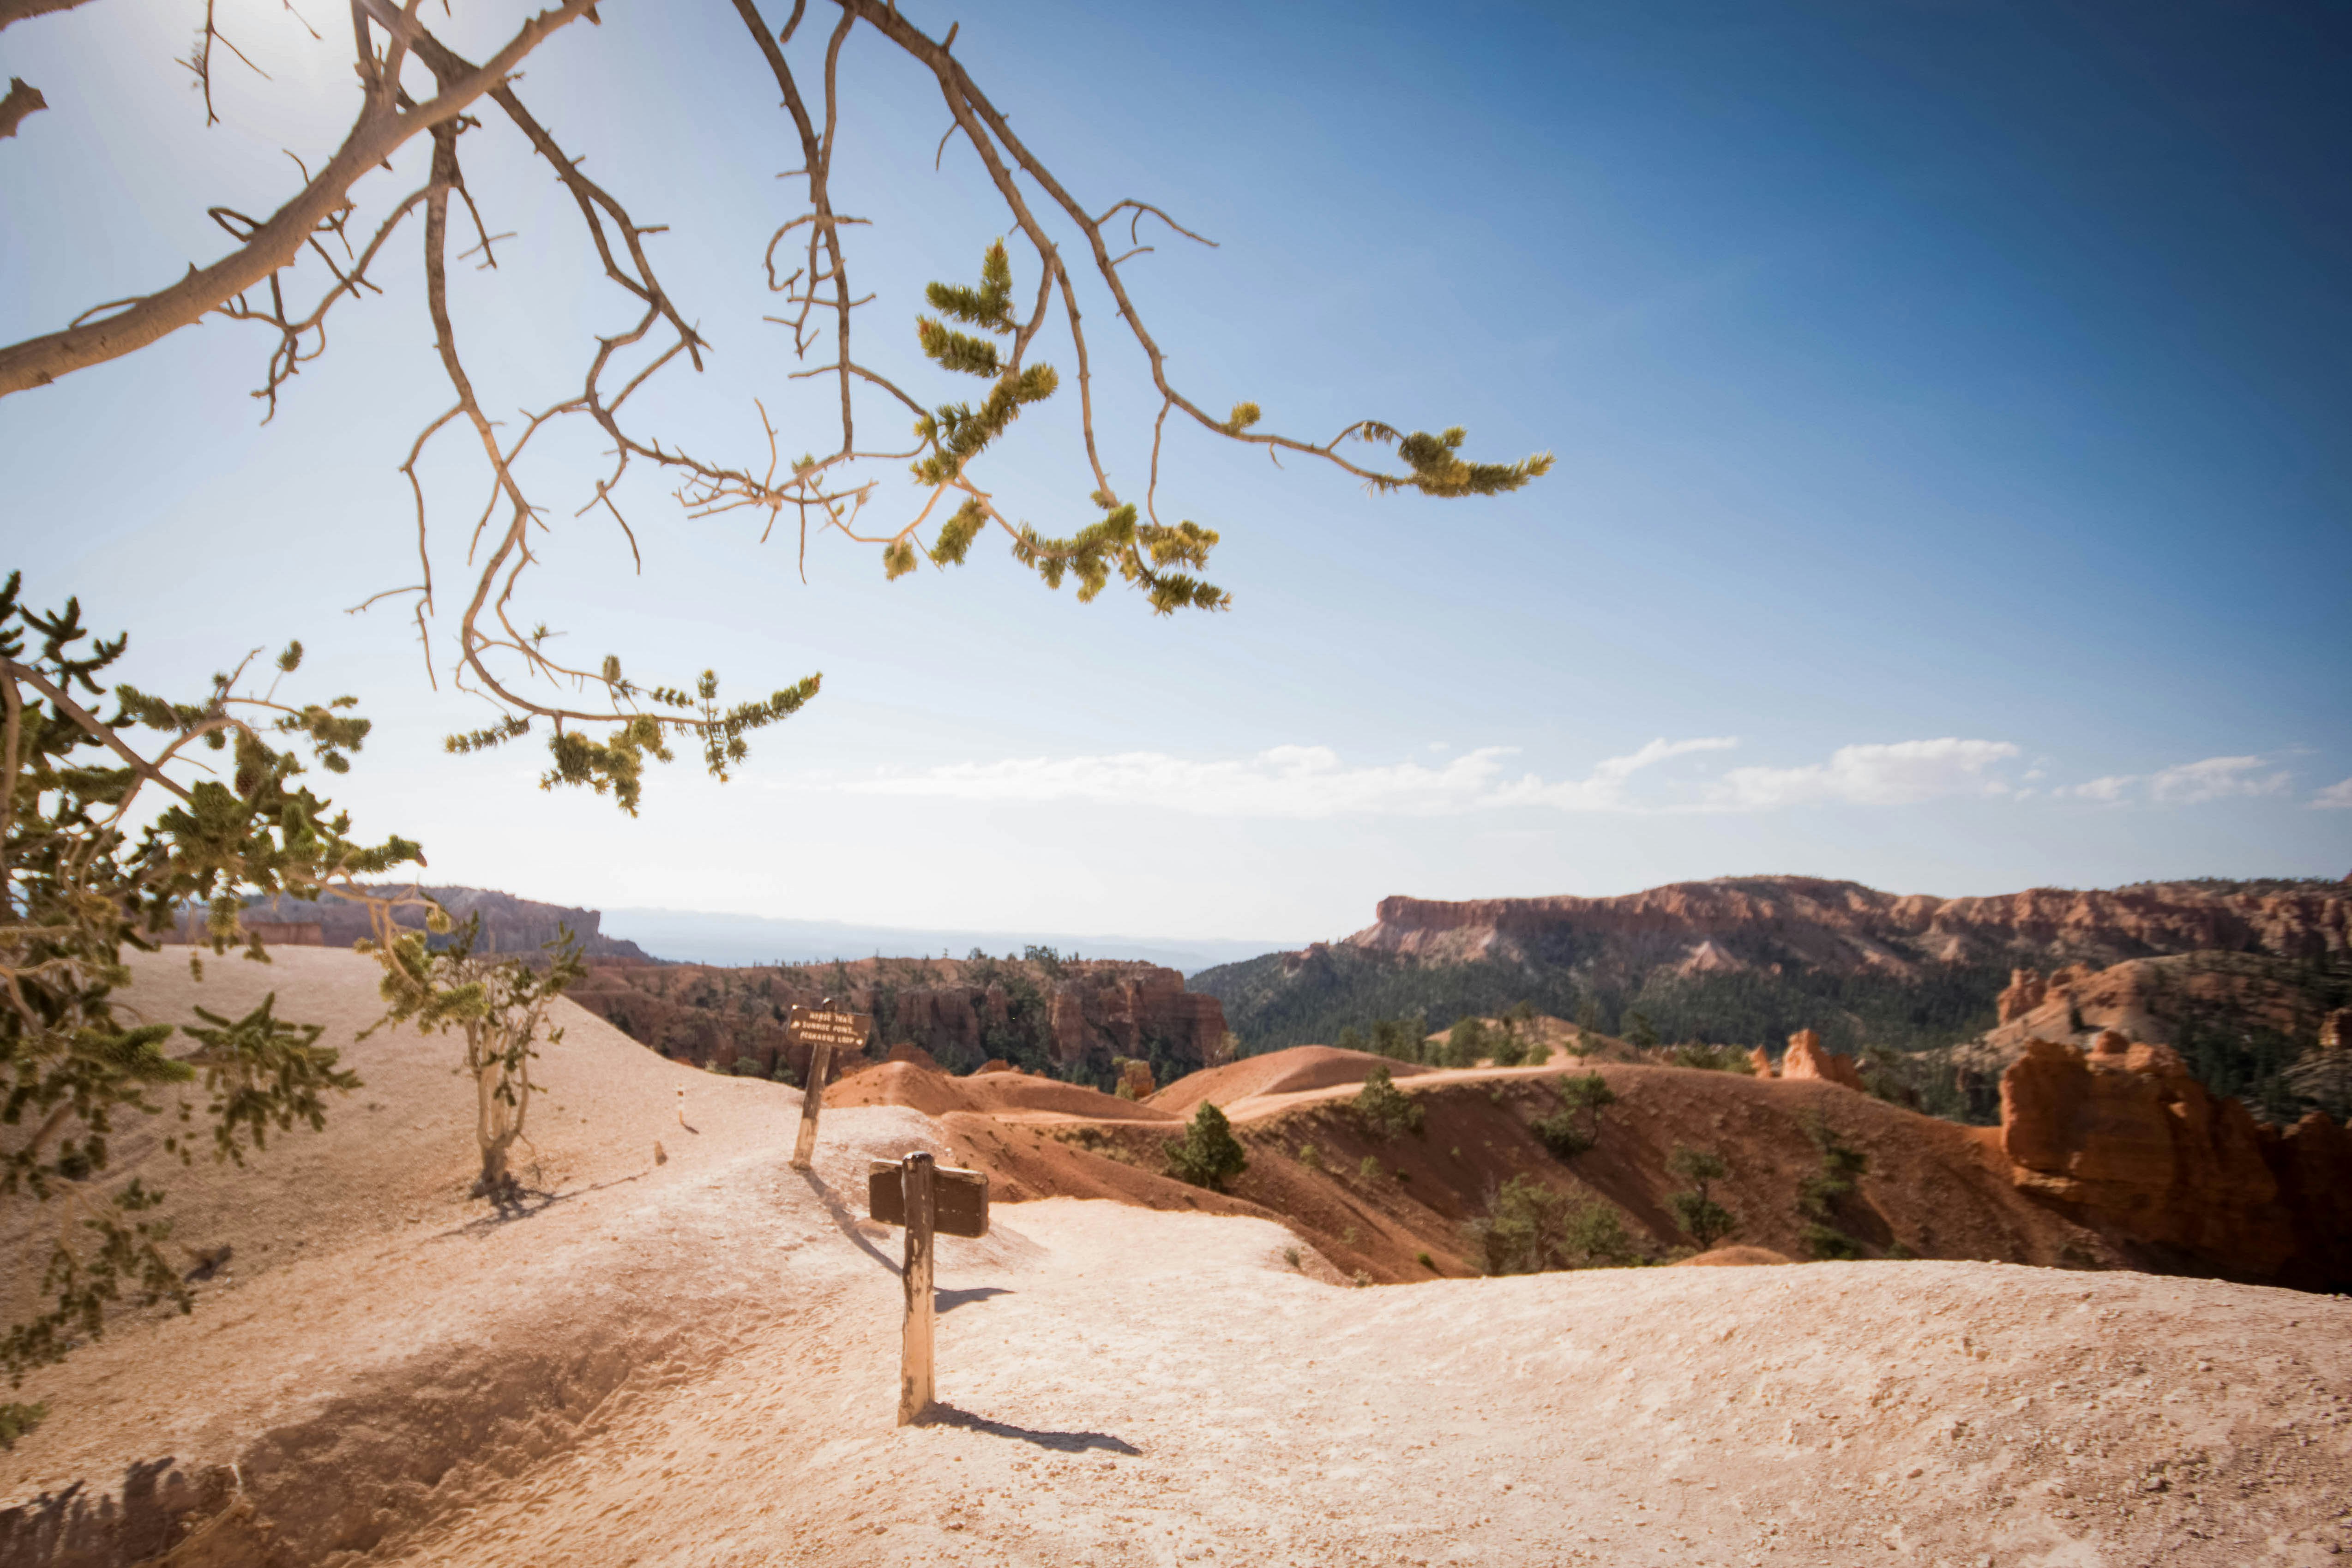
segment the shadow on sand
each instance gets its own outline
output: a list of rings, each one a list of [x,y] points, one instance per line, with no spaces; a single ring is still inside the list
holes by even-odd
[[[953,1427],[993,1436],[1011,1438],[1065,1452],[1097,1450],[1138,1457],[1142,1451],[1118,1437],[1097,1432],[1079,1433],[1034,1430],[973,1415],[950,1405],[934,1403],[924,1413],[919,1425]]]
[[[531,1218],[560,1203],[641,1179],[642,1173],[562,1192],[541,1190],[522,1186],[520,1181],[488,1196],[494,1207],[489,1213],[436,1234],[436,1239],[478,1233],[513,1222]]]
[[[858,1228],[858,1218],[836,1194],[821,1181],[813,1170],[795,1171],[827,1211],[838,1229],[860,1249],[894,1274],[902,1273],[902,1265],[889,1257]]]

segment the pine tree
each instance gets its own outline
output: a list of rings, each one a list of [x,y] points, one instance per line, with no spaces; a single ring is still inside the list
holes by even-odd
[[[1182,1139],[1171,1139],[1165,1146],[1169,1174],[1189,1184],[1219,1192],[1224,1191],[1225,1183],[1244,1171],[1249,1164],[1244,1148],[1231,1132],[1229,1120],[1216,1105],[1204,1102],[1196,1111]]]
[[[1668,1194],[1668,1205],[1681,1228],[1703,1252],[1737,1231],[1740,1226],[1737,1216],[1711,1197],[1711,1184],[1728,1176],[1728,1166],[1719,1155],[1677,1145],[1667,1162],[1673,1174],[1692,1184],[1691,1188]]]

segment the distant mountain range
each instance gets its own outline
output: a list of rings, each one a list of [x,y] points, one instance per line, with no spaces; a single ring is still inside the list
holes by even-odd
[[[2194,954],[2242,956],[2263,966],[2263,1007],[2227,1016],[2231,993],[2208,984],[2194,1030],[2231,1039],[2206,1067],[2215,1092],[2245,1095],[2278,1114],[2292,1114],[2295,1101],[2275,1082],[2280,1069],[2315,1043],[2322,1018],[2352,999],[2352,883],[2315,880],[2172,882],[2100,891],[2040,889],[1994,897],[1898,896],[1844,881],[1772,875],[1678,883],[1614,898],[1560,897],[1448,902],[1394,897],[1381,901],[1374,925],[1342,940],[1205,970],[1192,984],[1223,1001],[1229,1024],[1253,1051],[1337,1040],[1341,1030],[1402,1017],[1432,1030],[1525,1001],[1553,1016],[1585,1019],[1612,1036],[1653,1030],[1664,1040],[1776,1046],[1798,1029],[1815,1029],[1834,1050],[1937,1053],[1937,1070],[1919,1078],[1931,1109],[1985,1117],[1996,1071],[1953,1078],[1939,1055],[2006,1022],[1999,1002],[2021,975],[2078,965],[2083,975],[2130,961]]]
[[[459,884],[423,888],[461,921],[478,913],[488,946],[499,952],[532,951],[568,927],[590,958],[730,966],[823,963],[874,957],[964,957],[976,949],[996,957],[1018,957],[1030,946],[1052,947],[1064,958],[1138,960],[1191,974],[1303,944],[1214,938],[1187,940],[1034,931],[900,927],[659,909],[625,908],[604,911],[557,905]],[[369,933],[365,909],[329,893],[314,902],[283,895],[248,900],[247,921],[320,925],[325,945],[343,946]],[[405,926],[421,927],[422,911],[404,907],[396,917]]]
[[[1179,939],[1070,934],[1066,932],[902,927],[657,909],[617,908],[602,912],[604,934],[630,940],[665,960],[730,966],[807,963],[873,957],[966,956],[974,947],[994,956],[1016,956],[1029,946],[1051,946],[1066,956],[1148,961],[1187,974],[1302,944],[1213,938]]]

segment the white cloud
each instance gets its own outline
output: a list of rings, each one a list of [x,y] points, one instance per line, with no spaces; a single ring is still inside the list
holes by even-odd
[[[1662,737],[1650,742],[1627,756],[1605,759],[1584,779],[1549,783],[1530,775],[1497,789],[1480,804],[1496,806],[1538,805],[1576,811],[1632,810],[1627,785],[1633,773],[1675,757],[1696,752],[1728,749],[1738,746],[1736,737],[1703,737],[1670,742]]]
[[[1445,815],[1475,809],[1496,783],[1511,747],[1481,747],[1433,768],[1411,761],[1384,767],[1347,768],[1328,747],[1284,746],[1245,759],[1202,761],[1150,752],[953,765],[838,786],[856,792],[988,801],[1042,803],[1087,801],[1220,816],[1307,819],[1349,815]]]
[[[2319,789],[2309,803],[2313,808],[2328,809],[2352,809],[2352,777]]]
[[[1748,767],[1731,769],[1704,792],[1706,809],[1735,811],[1769,810],[1814,803],[1906,805],[1952,795],[1997,795],[2008,792],[2011,785],[1991,769],[1995,764],[2020,755],[2020,748],[2011,743],[1948,737],[1939,739],[1846,746],[1834,752],[1827,762],[1795,768]]]
[[[2120,800],[2128,786],[2139,781],[2139,776],[2106,776],[2074,785],[2057,788],[2052,791],[2055,796],[2083,799],[2109,803]]]
[[[2290,776],[2283,771],[2263,773],[2266,759],[2257,756],[2211,758],[2163,769],[2149,778],[2148,788],[2151,799],[2167,803],[2197,804],[2228,797],[2273,795],[2285,789]]]
[[[1676,758],[1734,747],[1732,737],[1655,739],[1629,754],[1602,760],[1583,779],[1549,781],[1531,774],[1504,779],[1508,747],[1481,747],[1433,767],[1413,762],[1350,768],[1329,747],[1286,746],[1239,759],[1201,760],[1152,752],[958,764],[861,780],[808,781],[817,787],[865,794],[1028,804],[1097,803],[1214,816],[1303,820],[1375,815],[1436,816],[1530,806],[1573,812],[1757,811],[1803,804],[1904,805],[1951,795],[2000,795],[2010,788],[1991,768],[2019,752],[2011,743],[1952,738],[1842,747],[1825,763],[1790,768],[1736,768],[1717,781],[1669,780],[1637,793],[1634,776]]]

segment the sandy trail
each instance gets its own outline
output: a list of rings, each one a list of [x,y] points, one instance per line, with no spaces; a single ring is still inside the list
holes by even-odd
[[[58,1414],[0,1461],[0,1563],[46,1565],[371,1563],[718,1568],[736,1564],[1678,1564],[2318,1565],[2352,1538],[2352,1301],[2206,1281],[1948,1261],[1620,1270],[1350,1290],[1282,1227],[1263,1219],[1063,1199],[1000,1205],[992,1238],[940,1244],[940,1421],[897,1429],[898,1236],[859,1222],[868,1158],[948,1145],[951,1127],[903,1106],[831,1110],[813,1176],[784,1165],[796,1095],[670,1066],[600,1025],[576,1028],[559,1059],[568,1119],[551,1119],[540,1149],[563,1195],[527,1218],[497,1223],[462,1202],[466,1127],[441,1120],[466,1092],[430,1049],[362,1046],[379,1105],[278,1148],[236,1186],[187,1183],[191,1210],[256,1249],[244,1272],[206,1286],[196,1315],[131,1321],[27,1385]],[[365,968],[323,954],[274,977],[354,1011]],[[676,1130],[680,1083],[699,1132]]]
[[[889,1427],[898,1288],[883,1266],[840,1283],[824,1331],[760,1336],[700,1378],[528,1479],[501,1504],[420,1540],[399,1560],[498,1564],[962,1563],[2320,1563],[2336,1536],[2326,1513],[2344,1507],[2352,1305],[2226,1285],[1963,1264],[1869,1264],[1547,1276],[1356,1291],[1304,1280],[1281,1257],[1286,1235],[1265,1222],[1055,1200],[1004,1209],[998,1236],[942,1268],[941,1424],[903,1431]]]

